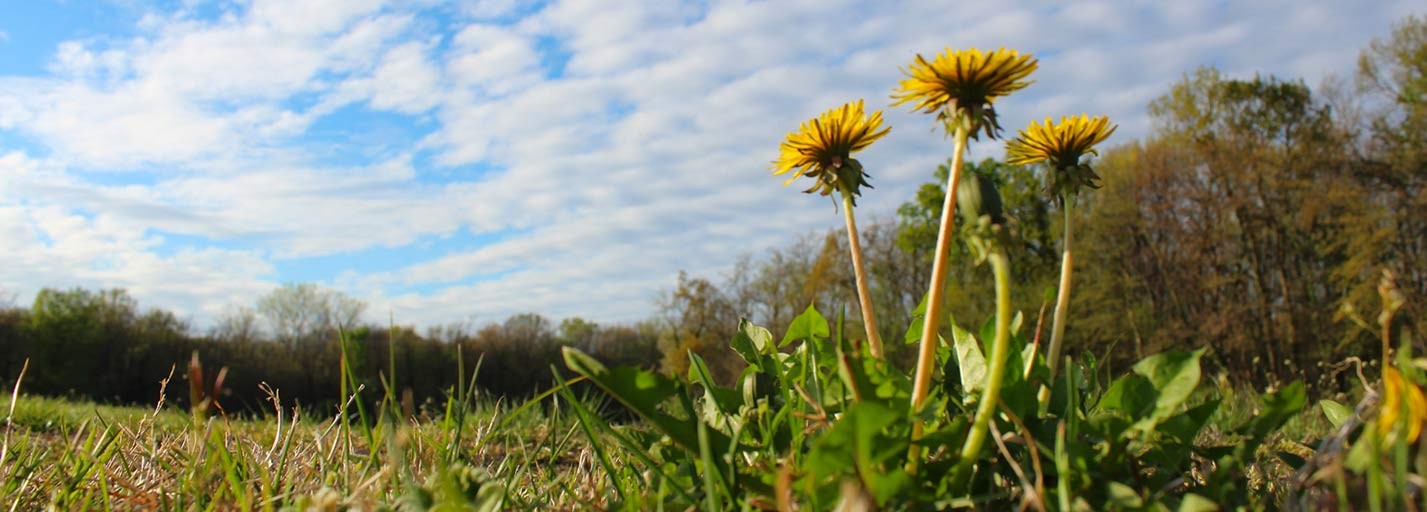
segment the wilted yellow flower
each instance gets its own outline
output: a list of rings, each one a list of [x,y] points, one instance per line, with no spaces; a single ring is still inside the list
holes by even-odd
[[[853,197],[860,193],[860,187],[868,184],[861,164],[849,155],[869,146],[889,132],[891,128],[882,128],[882,111],[875,111],[869,116],[864,116],[864,101],[860,100],[826,112],[802,124],[798,131],[789,133],[780,147],[780,155],[773,165],[775,176],[793,171],[793,176],[784,183],[789,185],[800,176],[808,176],[817,182],[804,192],[819,191],[821,195],[830,195],[835,189]]]
[[[947,49],[930,61],[919,54],[905,72],[908,76],[893,93],[894,105],[914,103],[914,110],[938,114],[938,120],[948,123],[948,134],[954,130],[953,121],[969,123],[968,133],[971,138],[978,138],[978,132],[983,132],[990,138],[996,138],[1000,130],[992,105],[996,99],[1028,86],[1026,79],[1039,65],[1031,55],[1003,48],[984,53],[974,48],[958,51]]]
[[[1380,434],[1385,435],[1401,427],[1407,443],[1411,443],[1417,440],[1427,419],[1427,398],[1421,388],[1406,379],[1396,367],[1386,366],[1383,372],[1384,397],[1378,418],[1378,429]]]
[[[1033,121],[1006,145],[1008,164],[1023,165],[1045,161],[1053,168],[1050,187],[1053,194],[1059,197],[1065,194],[1074,195],[1080,186],[1099,187],[1099,176],[1087,165],[1083,165],[1080,160],[1085,154],[1098,155],[1094,147],[1108,138],[1118,126],[1111,125],[1107,116],[1090,117],[1083,113],[1075,117],[1063,117],[1058,124],[1047,118],[1043,124]]]

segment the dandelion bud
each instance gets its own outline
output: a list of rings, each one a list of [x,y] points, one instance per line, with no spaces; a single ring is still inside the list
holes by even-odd
[[[990,223],[996,225],[1004,224],[1005,220],[999,191],[990,178],[978,174],[972,173],[965,177],[966,182],[957,187],[957,208],[968,226],[980,223],[982,217],[989,217]]]

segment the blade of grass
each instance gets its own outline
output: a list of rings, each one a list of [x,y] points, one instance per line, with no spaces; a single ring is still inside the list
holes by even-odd
[[[720,498],[723,488],[718,481],[722,475],[714,461],[714,455],[710,446],[707,426],[702,422],[697,422],[697,428],[700,452],[700,459],[703,465],[702,480],[704,486],[705,502],[705,511],[710,512],[717,512],[723,510]]]
[[[29,365],[29,359],[26,358],[18,375],[12,391],[11,399],[9,404],[7,417],[5,423],[5,434],[2,442],[0,442],[0,468],[4,468],[9,451],[10,434],[13,429],[13,420],[15,408],[18,401],[18,397],[22,381]]]
[[[576,400],[573,394],[565,384],[558,379],[558,370],[552,366],[552,371],[557,375],[558,389],[560,396],[571,402],[576,412],[577,421],[588,437],[592,448],[595,452],[621,502],[629,503],[628,498],[619,482],[618,473],[608,454],[596,433],[594,424],[598,422],[607,429],[608,425],[601,421],[592,417],[583,406],[575,404]]]

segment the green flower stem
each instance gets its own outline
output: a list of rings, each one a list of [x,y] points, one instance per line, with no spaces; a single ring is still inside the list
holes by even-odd
[[[842,196],[851,257],[854,269],[858,294],[870,353],[876,359],[884,359],[883,344],[879,334],[871,297],[853,212],[853,203],[851,194],[843,193]]]
[[[984,444],[989,425],[999,402],[999,395],[1005,375],[1009,347],[1011,318],[1009,261],[1003,248],[997,247],[992,249],[989,258],[994,275],[997,306],[994,341],[988,359],[989,364],[988,377],[969,432],[961,452],[955,472],[956,486],[964,484],[970,476],[971,467],[976,461]]]
[[[1063,346],[1063,336],[1065,328],[1072,281],[1072,211],[1073,197],[1062,196],[1064,223],[1063,254],[1061,276],[1052,326],[1051,337],[1049,342],[1046,361],[1049,369],[1049,382],[1054,382],[1060,361],[1060,356]],[[1050,389],[1048,385],[1043,385],[1037,399],[1042,406],[1048,404],[1050,397]]]
[[[935,369],[935,357],[939,339],[938,334],[943,315],[943,295],[948,266],[948,255],[952,243],[957,193],[969,131],[968,121],[962,112],[954,134],[954,154],[940,221],[940,226],[923,324],[911,403],[912,414],[918,414],[924,405],[930,390],[932,375]],[[912,441],[907,466],[908,473],[916,474],[922,452],[916,443],[923,435],[923,424],[918,418],[913,424]]]

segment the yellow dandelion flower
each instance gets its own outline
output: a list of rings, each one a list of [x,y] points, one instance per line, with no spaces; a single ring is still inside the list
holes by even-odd
[[[1387,435],[1395,430],[1402,433],[1408,443],[1416,442],[1427,419],[1427,398],[1421,388],[1406,379],[1397,368],[1390,366],[1384,367],[1383,378],[1384,396],[1378,419],[1378,429],[1380,434]]]
[[[1018,137],[1007,144],[1008,164],[1023,165],[1047,160],[1053,167],[1060,168],[1078,165],[1081,157],[1086,154],[1099,155],[1093,146],[1107,139],[1118,127],[1110,125],[1108,117],[1104,116],[1091,117],[1083,114],[1075,117],[1063,117],[1059,123],[1053,123],[1048,117],[1043,124],[1032,121],[1025,129],[1020,131]]]
[[[1087,165],[1080,163],[1084,155],[1099,155],[1094,146],[1106,140],[1118,128],[1105,116],[1090,117],[1083,114],[1073,117],[1063,117],[1058,124],[1047,118],[1043,124],[1033,121],[1006,145],[1007,162],[1014,165],[1024,165],[1046,161],[1053,169],[1050,187],[1052,194],[1061,197],[1067,194],[1073,196],[1082,185],[1098,189],[1100,177]]]
[[[802,124],[797,131],[789,133],[780,147],[780,156],[773,163],[774,175],[781,175],[793,170],[793,175],[784,184],[790,184],[802,175],[812,178],[817,182],[804,192],[810,193],[816,191],[829,196],[835,189],[853,198],[860,193],[860,187],[868,184],[861,163],[851,158],[851,154],[866,148],[889,132],[890,128],[882,127],[882,111],[875,111],[869,116],[864,116],[864,100],[859,100],[828,111]]]
[[[986,53],[974,48],[957,51],[948,48],[929,61],[918,53],[914,62],[905,71],[908,76],[893,93],[894,105],[913,103],[913,110],[938,114],[938,120],[948,124],[948,134],[955,130],[953,122],[967,123],[968,133],[971,138],[979,138],[978,133],[984,133],[990,138],[996,138],[1001,130],[992,105],[995,100],[1025,87],[1032,83],[1025,79],[1038,67],[1038,62],[1030,55],[1003,48]]]

